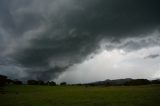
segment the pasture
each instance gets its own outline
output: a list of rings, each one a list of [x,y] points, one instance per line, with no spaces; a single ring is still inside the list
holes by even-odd
[[[2,93],[0,93],[0,106],[158,106],[160,103],[160,85],[156,85],[136,86],[126,86],[96,87],[73,86],[42,86],[20,85],[12,85],[14,86],[9,86],[5,87],[5,91],[2,95]]]

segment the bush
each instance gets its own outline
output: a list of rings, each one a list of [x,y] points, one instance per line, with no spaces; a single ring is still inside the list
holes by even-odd
[[[160,80],[156,79],[158,80],[152,80],[151,83],[154,84],[160,84]]]
[[[40,80],[36,82],[39,84],[37,85],[45,85],[44,81]]]
[[[60,85],[67,85],[67,83],[65,82],[61,82]]]
[[[47,84],[51,86],[56,86],[56,83],[54,81],[50,81],[50,83],[48,80]]]
[[[28,80],[27,83],[29,85],[38,85],[38,81],[34,80]]]
[[[16,85],[22,85],[23,84],[22,81],[18,80],[16,80],[12,82]]]
[[[132,80],[125,83],[125,85],[145,85],[150,84],[150,81],[146,79],[134,79],[136,80]]]
[[[0,76],[0,86],[4,86],[7,82],[7,76],[1,75]]]

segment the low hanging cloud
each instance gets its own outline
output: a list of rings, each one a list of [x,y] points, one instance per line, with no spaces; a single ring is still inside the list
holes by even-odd
[[[160,66],[159,62],[160,60],[159,58],[149,59],[144,59],[145,56],[148,56],[153,53],[159,53],[160,51],[160,47],[151,47],[147,48],[139,49],[133,52],[127,52],[122,49],[114,49],[109,51],[105,50],[104,51],[99,53],[91,59],[89,59],[83,62],[84,63],[77,64],[67,69],[69,71],[66,71],[59,76],[56,80],[56,82],[59,82],[66,81],[70,83],[84,83],[89,82],[102,81],[108,79],[121,79],[125,78],[142,79],[142,78],[147,79],[156,79],[160,78]]]
[[[0,58],[3,57],[9,59],[10,63],[6,65],[6,69],[9,66],[15,66],[21,69],[25,74],[24,79],[30,78],[35,79],[48,80],[56,78],[63,72],[71,66],[75,64],[80,63],[87,59],[90,54],[96,54],[104,43],[106,49],[122,48],[129,51],[133,51],[139,49],[150,46],[159,46],[159,42],[158,38],[160,37],[159,32],[160,20],[160,9],[158,4],[160,3],[158,0],[123,0],[119,1],[115,0],[86,0],[84,1],[74,0],[20,0],[22,1],[16,0],[12,1],[8,0],[1,0],[0,3]],[[151,37],[155,31],[157,31],[155,35]],[[5,59],[0,59],[0,61],[7,60]],[[16,76],[10,75],[12,77]]]
[[[146,59],[151,59],[158,58],[160,55],[158,54],[152,54],[143,58]]]

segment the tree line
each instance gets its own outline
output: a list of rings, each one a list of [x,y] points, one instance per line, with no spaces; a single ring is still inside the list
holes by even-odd
[[[23,85],[24,83],[21,81],[17,79],[13,80],[8,78],[8,77],[4,75],[0,75],[0,87],[7,85]],[[56,82],[52,81],[47,81],[47,82],[40,80],[27,80],[27,83],[25,84],[29,85],[45,85],[56,86],[57,85]],[[67,83],[65,82],[61,82],[60,85],[67,85]]]
[[[141,85],[156,84],[160,84],[160,80],[158,79],[154,80],[142,79],[120,79],[116,80],[108,80],[96,82],[83,84],[71,84],[74,86],[118,86],[122,85],[126,86]],[[24,84],[23,82],[17,79],[13,80],[8,78],[8,77],[4,75],[0,75],[0,87],[7,85],[20,85]],[[49,81],[45,82],[41,80],[28,80],[27,83],[27,85],[44,85],[55,86],[57,85],[56,82],[52,81]],[[64,86],[67,85],[69,85],[65,82],[61,82],[60,85]]]

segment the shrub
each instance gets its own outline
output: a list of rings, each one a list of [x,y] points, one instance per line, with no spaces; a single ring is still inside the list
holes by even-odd
[[[134,79],[136,80],[132,80],[125,83],[125,85],[145,85],[150,84],[150,81],[146,79]]]
[[[12,82],[16,85],[22,85],[23,84],[22,81],[18,80],[16,80]]]
[[[29,85],[38,85],[38,81],[34,80],[28,80],[27,83]]]
[[[154,84],[160,84],[160,80],[156,79],[158,80],[152,80],[151,83]]]
[[[56,83],[53,81],[48,82],[50,81],[46,82],[48,83],[48,85],[52,86],[56,86]]]
[[[7,82],[7,76],[1,75],[0,76],[0,86],[4,86]]]
[[[67,85],[67,83],[65,82],[61,82],[60,85]]]

